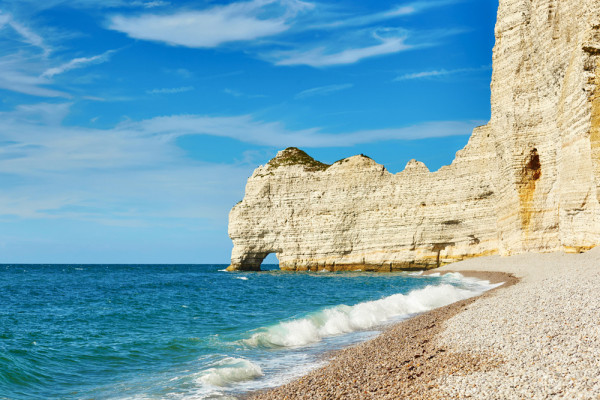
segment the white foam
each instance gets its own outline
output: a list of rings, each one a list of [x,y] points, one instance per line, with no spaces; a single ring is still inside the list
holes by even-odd
[[[253,347],[298,347],[318,342],[324,338],[371,328],[391,320],[423,312],[478,295],[498,285],[491,285],[487,282],[462,277],[459,273],[446,277],[448,274],[444,276],[447,281],[458,280],[465,284],[465,289],[445,283],[411,291],[407,294],[396,294],[377,300],[360,303],[353,306],[341,305],[323,310],[303,318],[282,322],[270,327],[262,329],[249,338],[242,341],[245,345]]]
[[[255,379],[263,375],[261,368],[248,360],[240,358],[227,357],[215,363],[214,363],[212,367],[201,372],[197,380],[200,383],[213,386],[224,387],[232,384],[249,380]]]
[[[467,289],[476,291],[487,290],[498,287],[504,284],[504,282],[493,284],[486,280],[481,280],[477,278],[470,277],[466,277],[456,271],[451,273],[447,273],[442,276],[442,281],[447,282],[458,284]]]
[[[243,280],[248,280],[248,278],[246,277],[236,277],[236,279]]]

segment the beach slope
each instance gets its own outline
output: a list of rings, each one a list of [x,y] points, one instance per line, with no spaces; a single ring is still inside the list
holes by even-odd
[[[328,365],[288,384],[267,392],[253,394],[253,399],[420,399],[473,398],[477,399],[558,398],[600,398],[600,305],[597,300],[600,292],[600,249],[581,254],[527,254],[510,257],[486,257],[469,260],[438,269],[441,273],[454,271],[495,281],[504,280],[506,284],[479,297],[459,302],[421,315],[396,325],[371,341],[335,353]]]

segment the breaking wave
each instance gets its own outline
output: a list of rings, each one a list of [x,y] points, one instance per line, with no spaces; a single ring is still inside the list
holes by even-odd
[[[279,347],[298,347],[318,342],[325,338],[372,328],[392,320],[396,320],[427,311],[478,295],[496,286],[484,281],[466,278],[459,274],[448,274],[447,281],[463,280],[467,288],[461,288],[445,283],[414,290],[406,294],[395,294],[378,300],[359,303],[353,306],[343,305],[327,308],[302,318],[281,322],[272,326],[260,329],[249,338],[241,341],[247,346],[272,348]]]
[[[213,386],[223,387],[228,385],[261,377],[263,374],[260,366],[242,358],[227,357],[215,363],[214,363],[212,367],[202,371],[198,380],[202,383]]]

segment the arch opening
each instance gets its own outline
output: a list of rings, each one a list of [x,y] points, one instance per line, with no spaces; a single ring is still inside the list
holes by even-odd
[[[280,268],[279,261],[276,253],[274,252],[270,252],[272,253],[267,253],[265,257],[262,261],[259,268],[262,271],[266,271],[279,270]]]

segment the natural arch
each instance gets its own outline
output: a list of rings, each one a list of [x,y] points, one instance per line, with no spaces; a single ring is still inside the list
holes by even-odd
[[[272,252],[267,254],[267,255],[263,260],[260,267],[261,270],[271,270],[274,268],[270,268],[266,266],[271,266],[276,265],[278,270],[279,268],[279,259],[276,252]]]
[[[261,251],[259,252],[247,252],[240,258],[238,262],[233,263],[226,269],[229,271],[261,271],[261,266],[264,260],[269,254],[276,253],[275,251]]]

